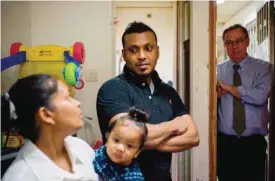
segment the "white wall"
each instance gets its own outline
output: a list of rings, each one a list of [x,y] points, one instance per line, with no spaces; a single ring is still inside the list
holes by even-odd
[[[248,23],[257,18],[257,13],[265,3],[267,1],[252,1],[248,3],[247,4],[243,9],[242,9],[238,12],[224,24],[219,24],[217,25],[216,34],[218,36],[222,36],[223,30],[230,26],[237,23],[241,24],[245,26]],[[219,8],[218,6],[217,8]],[[217,16],[219,16],[218,14]]]
[[[234,24],[241,24],[244,26],[245,26],[250,22],[256,19],[257,15],[257,13],[265,3],[267,1],[251,1],[242,9],[237,13],[230,19],[225,23],[223,24],[218,24],[217,27],[216,31],[217,41],[217,59],[218,63],[225,60],[226,54],[226,50],[225,52],[224,47],[222,39],[222,34],[225,29]],[[258,58],[262,58],[263,57],[257,56]]]
[[[55,44],[67,47],[73,45],[74,42],[79,41],[84,42],[86,50],[86,60],[84,70],[91,69],[97,71],[98,75],[98,81],[94,82],[86,82],[84,89],[76,93],[75,97],[82,102],[81,107],[85,116],[89,116],[93,118],[93,122],[96,123],[97,138],[100,138],[96,113],[96,98],[99,87],[108,79],[114,76],[115,72],[114,55],[114,43],[112,43],[113,36],[112,13],[112,2],[79,2],[75,1],[69,2],[52,2],[2,2],[2,6],[1,13],[2,17],[1,21],[2,33],[2,45],[1,50],[2,56],[9,56],[9,47],[13,41],[20,41],[27,46],[31,46],[47,44]],[[10,79],[16,80],[15,75],[10,73],[8,77],[3,73],[2,81],[5,85],[14,83]],[[80,131],[80,136],[83,136],[83,131]]]
[[[224,28],[225,29],[230,26],[236,23],[239,23],[245,26],[246,24],[255,19],[256,19],[257,15],[257,13],[265,3],[267,1],[252,1],[249,3],[235,15],[227,22],[225,23]]]
[[[31,15],[30,6],[30,2],[1,2],[1,57],[5,57],[9,56],[9,52],[10,46],[14,41],[23,42],[26,44],[31,44],[30,15]],[[1,75],[1,92],[7,91],[12,84],[16,81],[17,77],[16,75],[18,71],[18,67],[14,66],[4,71]]]
[[[241,24],[245,26],[249,23],[257,18],[257,13],[262,7],[266,2],[267,1],[250,1],[243,9],[237,13],[223,25],[221,25],[217,26],[217,32],[216,32],[218,43],[217,41],[217,46],[218,62],[224,61],[225,60],[226,52],[224,49],[223,43],[221,39],[222,34],[225,29],[232,25],[237,23]],[[268,41],[264,41],[261,45],[256,47],[256,51],[255,54],[251,55],[257,58],[260,58],[264,60],[269,61],[268,47],[267,42]]]
[[[208,139],[209,133],[209,73],[208,65],[209,59],[209,34],[208,30],[209,26],[209,1],[193,1],[191,4],[191,70],[191,111],[191,115],[197,125],[200,137],[200,143],[199,147],[193,148],[191,155],[191,181],[208,181],[209,171],[209,143]]]

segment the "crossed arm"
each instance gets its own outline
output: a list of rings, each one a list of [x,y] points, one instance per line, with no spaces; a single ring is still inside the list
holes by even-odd
[[[190,115],[186,114],[184,115],[176,118],[170,121],[157,124],[147,124],[148,130],[148,135],[147,140],[145,143],[145,149],[155,149],[159,151],[166,152],[178,152],[186,150],[199,145],[199,136],[198,131],[195,124]],[[115,116],[110,120],[113,121],[119,117],[123,116],[124,115],[128,113],[120,113]]]
[[[271,66],[268,66],[255,81],[253,87],[247,87],[243,85],[237,87],[232,85],[227,85],[222,82],[223,81],[218,81],[217,90],[218,97],[220,97],[227,93],[229,93],[233,96],[237,98],[242,100],[243,102],[247,104],[251,104],[256,106],[260,106],[266,103],[270,95],[271,91]]]
[[[191,148],[199,145],[199,136],[198,131],[195,124],[192,119],[190,115],[187,114],[180,117],[181,119],[185,119],[177,122],[176,123],[172,122],[170,123],[174,125],[172,126],[178,126],[176,127],[185,129],[184,128],[186,125],[186,129],[182,132],[178,134],[175,135],[173,134],[165,140],[159,144],[157,145],[156,149],[160,151],[167,152],[178,152],[190,149]]]
[[[145,143],[145,149],[154,149],[165,152],[177,152],[186,150],[199,145],[199,136],[198,131],[194,122],[190,116],[183,111],[185,108],[178,95],[174,89],[170,93],[173,100],[173,108],[177,117],[171,120],[157,124],[151,124],[147,123],[148,131],[148,135],[147,140]],[[131,105],[129,102],[129,92],[127,88],[123,83],[112,81],[107,83],[100,89],[97,100],[97,108],[99,117],[102,117],[102,120],[106,119],[107,115],[112,115],[114,111],[118,113],[114,114],[108,122],[109,123],[126,114],[126,112]],[[111,89],[113,90],[112,95],[107,91]],[[117,89],[113,89],[114,86]]]

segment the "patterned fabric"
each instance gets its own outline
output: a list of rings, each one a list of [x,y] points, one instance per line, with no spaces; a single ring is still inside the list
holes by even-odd
[[[133,160],[131,164],[127,166],[123,166],[116,164],[113,162],[111,160],[108,156],[106,150],[106,146],[104,145],[97,150],[96,149],[96,154],[93,163],[95,171],[101,178],[104,181],[143,181],[145,180],[142,174],[138,164],[136,160]]]

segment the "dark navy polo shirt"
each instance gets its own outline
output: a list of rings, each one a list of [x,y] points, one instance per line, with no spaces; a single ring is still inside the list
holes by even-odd
[[[152,74],[152,80],[155,88],[152,95],[149,85],[145,82],[141,81],[136,74],[132,72],[125,66],[124,68],[124,72],[118,76],[105,82],[101,87],[98,93],[97,100],[97,113],[100,127],[104,143],[105,143],[105,134],[108,127],[108,124],[112,117],[120,113],[127,112],[131,106],[137,106],[144,109],[149,115],[149,124],[156,124],[172,120],[176,117],[187,114],[187,110],[181,99],[175,89],[163,82],[159,77],[155,70]],[[155,168],[166,170],[166,171],[170,169],[172,153],[162,152],[154,150],[143,150],[139,157],[140,165],[143,170],[149,171]]]

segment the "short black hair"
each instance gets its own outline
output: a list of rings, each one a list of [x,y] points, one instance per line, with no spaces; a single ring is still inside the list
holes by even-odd
[[[249,38],[249,36],[248,32],[246,28],[240,24],[235,24],[227,28],[223,31],[223,34],[222,39],[224,40],[226,33],[229,31],[240,28],[242,30],[246,37],[244,38]]]
[[[38,110],[42,107],[46,107],[51,110],[53,109],[51,102],[52,95],[56,93],[58,88],[57,80],[51,76],[46,74],[35,74],[17,80],[9,90],[6,94],[1,96],[1,120],[5,130],[9,130],[13,128],[19,129],[19,133],[25,138],[30,140],[35,143],[40,135],[39,131],[39,127],[37,125],[36,114]],[[15,108],[15,111],[17,118],[13,119],[10,118],[10,114],[11,106],[10,101],[12,102]]]
[[[139,22],[135,21],[131,23],[129,23],[124,32],[122,36],[122,44],[124,48],[125,46],[125,36],[133,33],[142,33],[148,31],[153,33],[156,41],[157,43],[157,36],[154,30],[150,27],[142,22]]]
[[[120,117],[114,121],[109,124],[107,131],[107,135],[110,134],[113,129],[117,124],[119,122],[124,122],[125,120],[129,120],[134,122],[136,126],[140,127],[143,131],[143,133],[141,139],[140,148],[142,148],[143,147],[145,142],[147,139],[148,133],[148,129],[146,125],[146,122],[148,122],[148,114],[142,109],[134,106],[130,108],[127,115]]]

